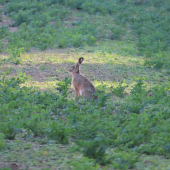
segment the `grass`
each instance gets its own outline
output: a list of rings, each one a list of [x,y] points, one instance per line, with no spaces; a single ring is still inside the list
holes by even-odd
[[[14,33],[6,32],[5,26],[1,28],[1,37],[10,40],[0,55],[0,102],[0,117],[1,121],[0,128],[0,169],[15,166],[22,169],[75,169],[79,170],[92,169],[131,169],[135,170],[152,169],[170,169],[169,158],[169,95],[170,85],[168,55],[168,49],[162,50],[164,43],[158,28],[156,35],[160,40],[160,46],[150,44],[153,51],[143,42],[154,39],[152,29],[155,23],[160,23],[160,19],[157,22],[153,12],[158,11],[157,1],[152,4],[152,8],[148,8],[150,2],[144,1],[142,5],[136,6],[130,0],[124,4],[116,1],[113,11],[109,11],[109,1],[105,4],[105,9],[101,8],[102,1],[95,5],[95,0],[90,3],[86,0],[83,5],[72,1],[64,1],[57,4],[62,9],[55,11],[53,6],[48,6],[52,12],[57,12],[58,19],[54,20],[53,16],[45,11],[43,23],[39,17],[35,24],[34,17],[30,16],[31,21],[24,25],[16,10],[20,7],[20,16],[26,17],[23,7],[27,9],[31,6],[25,7],[23,2],[17,4],[17,0],[9,2],[6,7],[6,12],[16,23],[19,31]],[[75,93],[66,77],[72,78],[67,69],[76,63],[79,57],[84,57],[84,61],[81,67],[81,72],[91,80],[99,92],[99,100],[90,103],[80,98],[78,102],[74,102]],[[41,38],[48,35],[52,39],[48,42],[44,39],[35,44],[38,39],[34,34],[34,43],[29,38],[30,30],[39,31],[40,29],[45,30]],[[48,9],[40,5],[47,2],[43,1],[38,4],[37,5],[36,17],[41,16],[41,12]],[[44,21],[60,30],[60,37],[57,32],[50,33],[52,28],[45,28]],[[146,35],[144,30],[139,29],[140,22],[144,24],[150,34]],[[161,16],[168,12],[163,1],[159,11],[163,11]],[[128,15],[122,12],[125,5],[129,11]],[[147,11],[146,15],[139,15],[143,8]],[[18,33],[23,36],[21,41],[18,40]],[[154,52],[154,48],[159,48],[158,52]],[[40,26],[33,29],[36,23]],[[21,48],[26,44],[25,51]],[[51,36],[60,38],[54,40]],[[161,26],[166,26],[163,21]],[[15,15],[11,16],[12,10]],[[4,75],[8,79],[3,79]],[[147,26],[148,21],[151,25]],[[150,15],[150,21],[147,20]]]
[[[4,155],[1,156],[1,158],[0,165],[7,161],[12,163],[13,162],[17,162],[18,167],[24,168],[34,169],[38,170],[39,169],[46,169],[50,168],[51,170],[56,169],[56,167],[59,169],[74,169],[73,162],[79,162],[81,163],[84,158],[82,154],[79,152],[72,152],[71,147],[75,146],[73,145],[75,144],[65,145],[57,144],[52,141],[51,142],[46,144],[46,140],[38,138],[24,140],[18,137],[15,141],[8,141],[11,152],[10,153],[6,151]],[[156,170],[169,168],[169,160],[162,158],[164,157],[157,156],[153,156],[141,155],[140,158],[140,162],[137,163],[136,169],[142,170],[143,169],[147,168]],[[108,150],[109,151],[107,151],[110,156],[113,151]],[[110,170],[114,167],[108,166],[107,169]],[[91,160],[89,158],[89,164],[93,164]],[[102,165],[99,169],[103,169]]]
[[[95,86],[104,85],[108,87],[118,87],[119,81],[120,83],[123,79],[124,85],[129,85],[125,89],[128,95],[136,82],[135,77],[144,77],[148,88],[165,83],[169,81],[169,74],[167,69],[158,70],[144,66],[143,67],[144,57],[137,57],[129,55],[124,56],[117,53],[113,53],[103,52],[99,44],[93,52],[88,52],[91,47],[84,49],[70,49],[58,52],[49,50],[44,52],[32,52],[23,54],[21,63],[17,65],[10,63],[4,63],[0,65],[2,69],[1,74],[7,73],[6,77],[17,77],[17,72],[19,71],[31,77],[21,86],[33,87],[43,92],[45,90],[51,91],[58,94],[56,87],[56,83],[61,81],[66,77],[71,77],[67,71],[67,70],[72,64],[76,62],[79,57],[84,57],[85,61],[81,68],[81,72],[89,78],[93,82]],[[63,145],[61,144],[57,145],[53,142],[50,144],[46,138],[42,138],[24,139],[19,136],[16,140],[8,141],[8,148],[1,153],[1,162],[17,162],[17,166],[25,167],[27,166],[31,169],[35,169],[48,168],[52,169],[57,166],[60,169],[68,169],[73,168],[71,163],[84,159],[81,152],[73,153],[69,153],[69,148],[72,148],[72,145]],[[168,161],[163,157],[142,155],[136,166],[137,169],[154,168],[154,169],[167,168],[169,165]],[[114,105],[126,102],[125,98],[117,97],[113,95],[111,100],[108,102],[112,105]],[[75,92],[70,89],[69,98],[74,98]],[[1,55],[1,60],[7,59],[10,57],[5,54]],[[102,43],[102,48],[107,48],[107,41],[106,44]],[[106,169],[112,169],[112,165],[108,165]],[[113,111],[118,115],[117,111]],[[45,144],[41,144],[44,140]],[[87,160],[86,163],[91,161]]]
[[[103,49],[99,50],[100,44],[96,48],[92,54],[88,52],[91,47],[85,49],[80,49],[76,52],[72,52],[72,49],[68,52],[59,53],[51,51],[52,52],[48,51],[44,53],[41,52],[34,54],[34,52],[27,53],[22,55],[22,60],[20,65],[16,65],[9,63],[3,64],[3,69],[7,70],[10,68],[12,75],[16,75],[19,70],[26,74],[31,76],[31,81],[40,82],[55,81],[56,78],[59,82],[66,77],[71,76],[67,71],[70,66],[77,62],[78,57],[84,57],[85,61],[82,67],[82,73],[88,77],[92,80],[100,81],[104,82],[105,81],[110,82],[111,86],[113,82],[118,81],[125,80],[126,83],[131,84],[134,82],[133,77],[145,77],[145,81],[152,86],[153,85],[159,84],[163,82],[167,82],[169,79],[169,73],[167,69],[159,70],[147,67],[148,66],[143,66],[144,61],[144,57],[140,57],[136,58],[135,56],[127,55],[120,55],[117,53],[113,53],[103,52]],[[106,42],[103,47],[104,48],[108,48],[107,47],[108,42]],[[4,55],[1,55],[2,60],[3,59],[8,57]],[[122,50],[117,49],[121,52]],[[6,76],[10,76],[10,74]]]
[[[42,139],[39,138],[30,140],[22,140],[21,138],[17,138],[15,142],[9,141],[9,145],[10,147],[11,153],[6,153],[5,157],[1,156],[1,163],[7,161],[11,162],[11,160],[18,163],[23,169],[25,166],[29,166],[26,168],[33,169],[40,169],[40,167],[47,168],[55,169],[56,166],[60,169],[66,168],[65,169],[69,168],[69,162],[75,161],[79,161],[82,157],[82,155],[80,154],[70,153],[69,150],[71,146],[72,145],[67,146],[69,145],[64,146],[59,144],[57,145],[51,141],[50,143],[46,144],[46,143],[45,139]],[[43,141],[43,140],[44,140],[44,144]]]

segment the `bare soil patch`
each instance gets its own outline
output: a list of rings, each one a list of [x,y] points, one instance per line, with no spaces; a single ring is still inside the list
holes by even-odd
[[[5,162],[0,162],[0,169],[3,168],[11,168],[11,170],[23,170],[24,168],[21,164],[14,162],[7,162],[3,163]]]
[[[24,64],[24,63],[19,65],[7,64],[2,66],[2,72],[7,70],[8,69],[12,68],[11,73],[10,71],[9,77],[16,77],[18,71],[21,71],[26,74],[26,75],[31,77],[31,80],[40,82],[44,82],[48,80],[56,80],[60,81],[66,77],[70,77],[71,79],[71,74],[68,73],[68,68],[73,64],[67,63],[42,63],[35,64],[31,63],[27,64],[29,63]],[[106,70],[104,66],[100,66],[100,70],[99,67],[97,64],[86,64],[82,66],[81,70],[82,74],[89,78],[91,81],[98,80],[96,81],[101,81],[106,80],[111,81],[113,80],[113,76],[110,71]]]

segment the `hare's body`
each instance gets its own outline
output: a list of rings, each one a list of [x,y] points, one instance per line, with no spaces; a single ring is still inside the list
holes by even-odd
[[[68,71],[72,73],[72,85],[76,92],[76,96],[75,99],[80,95],[81,95],[86,98],[89,99],[91,99],[93,97],[93,93],[97,92],[96,91],[95,87],[93,85],[90,81],[90,80],[80,73],[80,63],[81,65],[84,59],[83,58],[79,58],[77,65],[71,67]]]
[[[96,91],[94,86],[93,85],[86,77],[82,75],[77,73],[77,74],[72,77],[72,85],[74,88],[76,92],[76,98],[80,95],[81,95],[87,98],[91,99],[94,92]]]

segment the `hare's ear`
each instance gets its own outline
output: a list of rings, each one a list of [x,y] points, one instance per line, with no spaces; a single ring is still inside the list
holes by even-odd
[[[81,65],[84,59],[83,57],[79,58],[77,65],[78,64],[79,65]]]

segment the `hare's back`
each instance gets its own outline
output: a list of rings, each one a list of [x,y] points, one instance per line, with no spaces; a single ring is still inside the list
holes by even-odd
[[[81,82],[83,86],[84,89],[87,89],[85,91],[92,93],[95,92],[95,88],[88,78],[82,75],[81,74],[81,78],[82,82]]]
[[[87,90],[92,92],[95,91],[95,88],[88,78],[83,75],[79,74],[80,75],[76,75],[78,76],[74,78],[73,83],[78,86],[84,89],[89,89]]]

